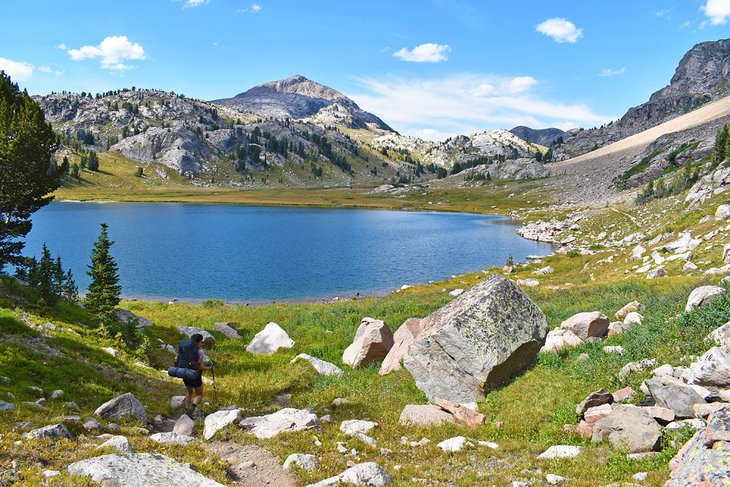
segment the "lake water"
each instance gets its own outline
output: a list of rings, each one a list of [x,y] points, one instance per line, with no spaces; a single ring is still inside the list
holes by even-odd
[[[33,228],[28,236],[25,254],[39,256],[42,243],[46,243],[54,256],[61,255],[65,268],[71,268],[81,291],[85,291],[89,281],[86,272],[91,250],[100,230],[99,222],[107,222],[113,244],[112,252],[119,266],[124,296],[157,299],[178,298],[188,300],[218,298],[230,301],[252,301],[294,300],[360,294],[377,294],[395,290],[404,284],[418,284],[504,263],[510,254],[518,261],[531,254],[548,254],[553,249],[548,245],[522,239],[515,234],[515,223],[500,217],[464,214],[370,210],[358,210],[163,203],[81,203],[55,202],[33,215]]]

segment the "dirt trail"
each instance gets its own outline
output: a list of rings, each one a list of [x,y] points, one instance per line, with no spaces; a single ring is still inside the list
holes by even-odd
[[[607,192],[602,188],[607,188],[615,177],[629,169],[632,158],[639,154],[658,138],[663,135],[681,131],[704,124],[725,116],[730,116],[730,97],[725,97],[686,114],[591,152],[568,160],[545,165],[553,179],[551,184],[566,197],[581,200],[587,203],[600,204],[621,198],[614,192]]]
[[[208,452],[218,456],[223,460],[229,463],[228,473],[234,485],[239,485],[249,487],[296,487],[296,481],[282,467],[276,457],[264,448],[254,445],[242,445],[230,442],[217,441],[204,445]]]

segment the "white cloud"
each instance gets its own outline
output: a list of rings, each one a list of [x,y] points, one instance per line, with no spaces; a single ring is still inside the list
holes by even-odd
[[[374,113],[402,133],[431,139],[458,134],[464,134],[498,128],[510,128],[517,125],[525,125],[537,128],[556,126],[567,127],[599,125],[617,117],[596,114],[587,105],[554,103],[543,99],[533,91],[539,82],[530,76],[510,77],[479,74],[462,74],[434,80],[410,79],[394,77],[381,80],[370,78],[358,79],[362,89],[359,93],[347,94],[364,109]]]
[[[52,68],[48,66],[40,66],[36,68],[38,71],[46,73],[50,73],[52,72]]]
[[[192,8],[202,6],[207,4],[209,0],[186,0],[183,6],[183,8]]]
[[[728,19],[730,16],[730,0],[707,0],[705,6],[704,4],[701,8],[709,19],[712,25],[722,25],[726,24]]]
[[[65,50],[67,49],[67,46],[63,43],[61,43],[56,46],[58,49]]]
[[[239,13],[255,13],[253,14],[260,12],[263,8],[262,6],[256,3],[251,3],[253,4],[249,7],[245,7],[238,10],[236,11]]]
[[[33,74],[34,66],[26,62],[18,62],[0,57],[0,70],[4,71],[14,82],[22,81],[26,81],[32,78]]]
[[[574,43],[583,36],[583,28],[578,28],[571,22],[562,18],[551,18],[535,26],[537,31],[552,38],[559,43]]]
[[[606,77],[616,76],[625,73],[626,69],[626,67],[622,67],[618,69],[606,68],[604,68],[599,74],[599,76]]]
[[[106,38],[97,46],[84,46],[78,49],[71,49],[67,51],[72,60],[77,61],[88,59],[101,58],[101,68],[119,71],[130,69],[132,67],[123,63],[127,60],[145,60],[144,50],[140,44],[130,42],[127,36],[111,36]]]
[[[451,51],[451,48],[447,45],[443,45],[432,43],[424,43],[410,50],[402,48],[394,53],[393,56],[407,62],[430,62],[435,63],[445,61],[447,60],[447,53]]]

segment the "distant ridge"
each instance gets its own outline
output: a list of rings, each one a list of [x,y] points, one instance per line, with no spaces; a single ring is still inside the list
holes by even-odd
[[[549,146],[559,138],[562,137],[564,141],[569,138],[572,134],[557,128],[534,129],[524,126],[518,126],[511,129],[510,132],[528,142],[545,146]]]

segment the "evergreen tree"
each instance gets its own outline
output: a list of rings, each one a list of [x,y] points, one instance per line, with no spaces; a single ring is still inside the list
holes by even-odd
[[[66,300],[70,302],[74,302],[78,300],[78,288],[73,278],[72,270],[71,272],[70,268],[65,275],[64,278],[61,291],[62,291],[62,295]]]
[[[25,243],[21,240],[31,229],[31,214],[49,203],[53,197],[48,195],[61,185],[57,175],[49,172],[50,163],[57,146],[55,137],[51,127],[44,119],[43,112],[25,91],[21,92],[18,88],[4,72],[0,70],[0,270],[10,263],[17,263],[21,261],[20,253]]]
[[[93,171],[98,172],[99,170],[99,161],[98,156],[96,152],[92,150],[88,155],[87,166],[90,171]]]
[[[88,267],[87,273],[91,278],[91,282],[88,288],[88,292],[85,298],[85,304],[87,309],[98,317],[102,323],[110,323],[113,319],[114,308],[120,301],[121,288],[119,284],[118,267],[109,249],[113,243],[108,237],[108,227],[107,223],[102,223],[99,237],[95,244],[91,254],[91,263]]]
[[[37,268],[36,272],[33,273],[34,279],[31,284],[40,294],[46,306],[53,306],[57,299],[55,277],[56,279],[56,264],[52,258],[49,250],[45,244],[42,246],[42,255]]]
[[[714,159],[716,163],[721,163],[727,158],[728,154],[728,147],[730,144],[730,135],[728,131],[728,125],[724,125],[718,132],[716,136],[714,151]]]

